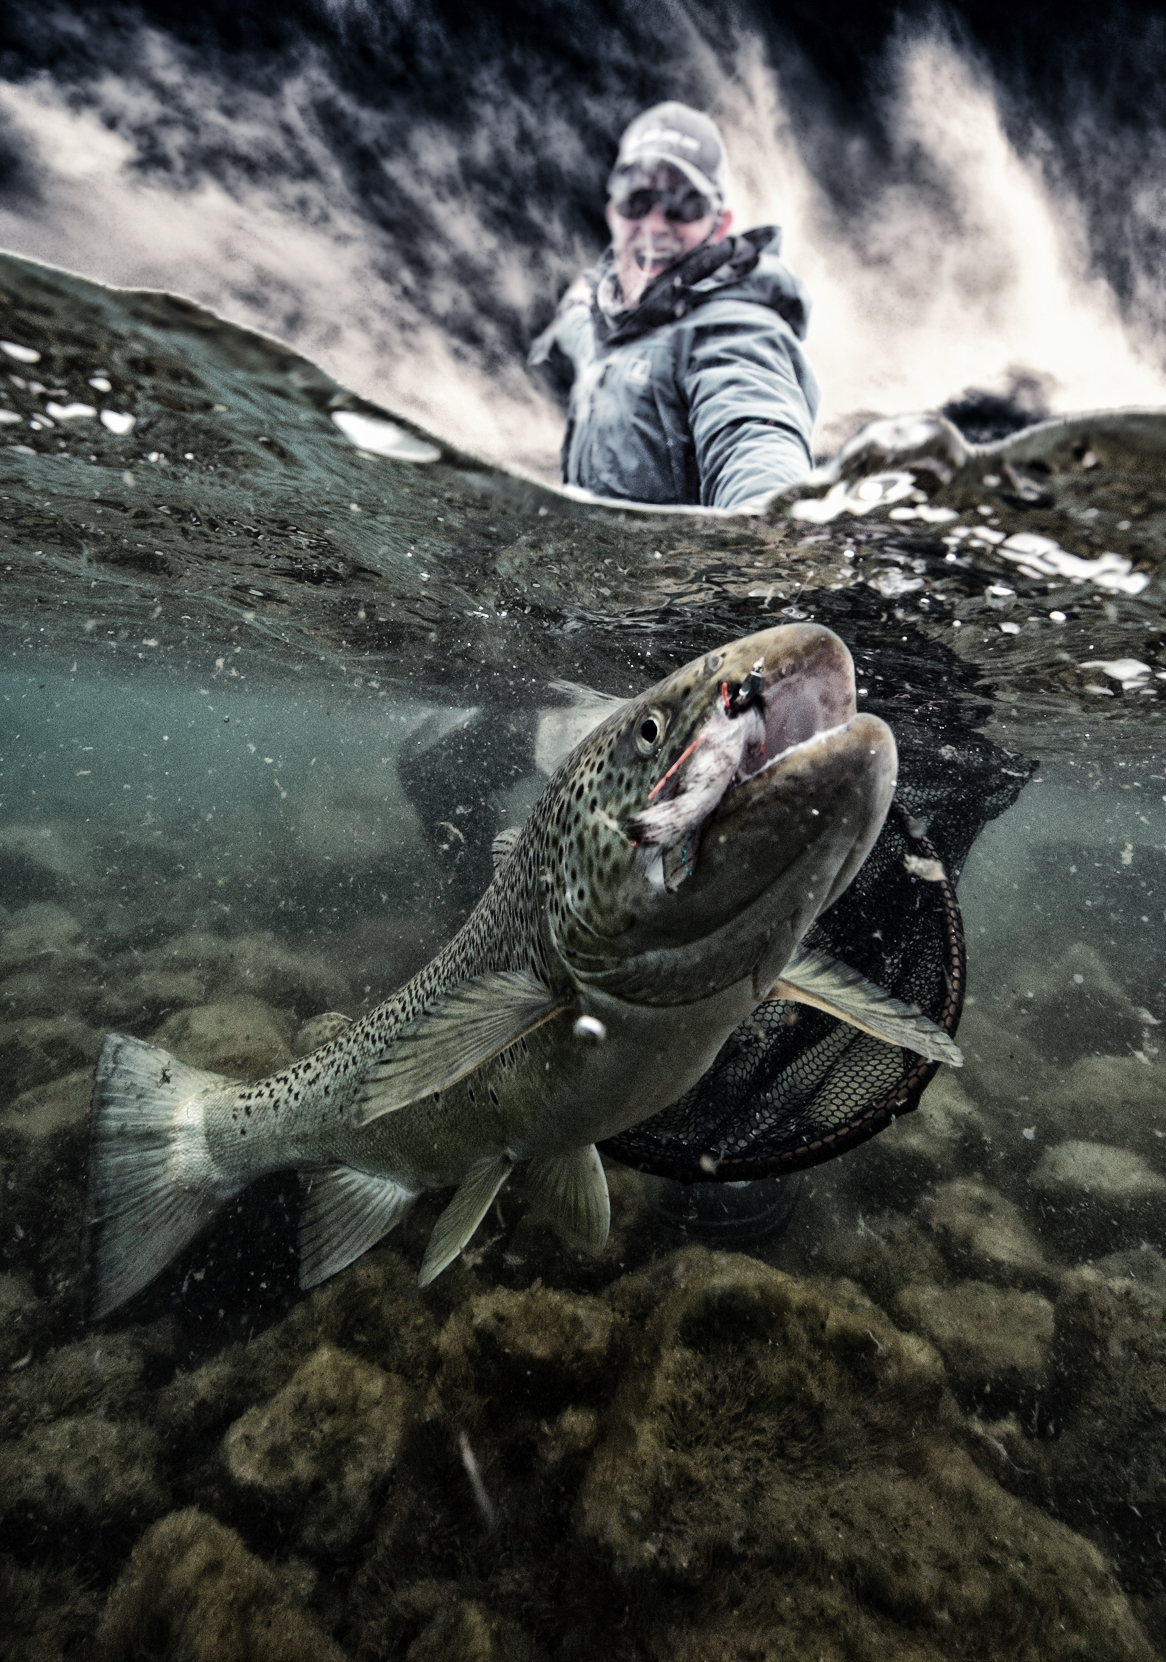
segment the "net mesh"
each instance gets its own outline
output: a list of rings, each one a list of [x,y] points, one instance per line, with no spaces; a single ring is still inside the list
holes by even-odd
[[[938,1066],[802,1004],[771,1000],[732,1033],[707,1073],[672,1106],[601,1145],[604,1154],[654,1175],[685,1181],[742,1181],[774,1176],[822,1163],[861,1143],[915,1107]],[[873,850],[853,883],[805,937],[805,944],[842,960],[955,1034],[965,990],[965,949],[955,884],[971,846],[985,824],[1013,804],[1033,766],[974,733],[952,738],[916,724],[895,722],[900,762],[896,801]],[[910,858],[942,864],[942,881],[909,869]]]

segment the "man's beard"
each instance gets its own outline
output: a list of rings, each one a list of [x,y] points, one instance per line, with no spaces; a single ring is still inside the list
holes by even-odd
[[[632,246],[630,251],[637,268],[650,279],[658,275],[669,266],[677,261],[686,251],[684,244],[677,238],[648,232]]]
[[[636,305],[649,284],[683,257],[687,251],[679,239],[646,231],[624,249],[620,261],[620,283],[625,304],[629,306]]]

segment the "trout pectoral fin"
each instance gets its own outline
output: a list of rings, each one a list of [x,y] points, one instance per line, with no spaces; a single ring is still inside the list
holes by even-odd
[[[411,1206],[416,1196],[389,1178],[374,1176],[343,1165],[300,1172],[301,1208],[299,1224],[300,1286],[306,1290],[340,1271],[374,1245],[400,1221]]]
[[[361,1097],[350,1113],[351,1122],[357,1129],[384,1115],[447,1088],[567,1008],[573,995],[555,994],[535,978],[523,972],[489,972],[454,987],[393,1041],[383,1057],[369,1070]]]
[[[502,1156],[482,1161],[462,1183],[449,1204],[438,1219],[429,1240],[419,1274],[419,1285],[424,1288],[451,1263],[469,1241],[513,1167],[508,1157]]]
[[[963,1053],[950,1036],[929,1019],[844,964],[826,954],[802,948],[796,953],[765,997],[799,1002],[818,1008],[876,1038],[916,1052],[927,1059],[962,1067]]]
[[[593,1254],[601,1253],[607,1241],[610,1224],[610,1202],[606,1177],[597,1149],[590,1145],[558,1156],[532,1160],[527,1169],[527,1187],[539,1207],[570,1244]]]

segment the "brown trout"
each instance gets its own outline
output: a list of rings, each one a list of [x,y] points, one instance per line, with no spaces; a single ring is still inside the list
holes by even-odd
[[[134,1037],[107,1035],[98,1064],[91,1112],[87,1221],[95,1317],[109,1312],[151,1281],[233,1196],[262,1174],[294,1167],[301,1177],[300,1283],[307,1288],[344,1268],[394,1227],[421,1191],[456,1188],[428,1242],[419,1277],[426,1285],[462,1251],[515,1165],[568,1241],[598,1252],[609,1232],[608,1187],[595,1145],[668,1106],[704,1074],[731,1031],[768,996],[803,997],[894,1042],[958,1063],[959,1051],[925,1019],[820,954],[797,954],[800,937],[851,881],[880,831],[894,790],[897,760],[893,735],[880,719],[856,712],[853,666],[845,645],[827,629],[809,624],[773,628],[702,656],[610,714],[559,766],[524,827],[497,839],[495,876],[461,931],[406,986],[313,1054],[258,1082],[238,1082],[193,1067]]]

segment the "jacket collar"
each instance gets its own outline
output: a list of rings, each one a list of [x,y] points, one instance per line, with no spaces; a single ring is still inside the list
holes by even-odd
[[[668,322],[678,320],[734,282],[753,272],[764,248],[776,253],[780,247],[780,230],[775,227],[760,227],[710,245],[700,246],[654,279],[634,308],[624,306],[610,248],[587,276],[592,292],[592,315],[596,341],[602,351],[636,338]]]

